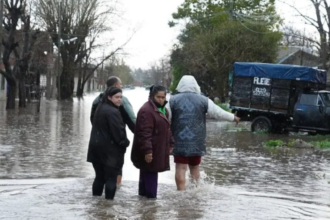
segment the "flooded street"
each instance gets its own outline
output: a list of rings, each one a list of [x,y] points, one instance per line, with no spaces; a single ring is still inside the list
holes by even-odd
[[[271,139],[280,139],[284,141],[297,138],[310,141],[323,138],[292,135],[280,135],[254,134],[246,130],[250,125],[242,122],[238,127],[232,123],[209,121],[207,125],[207,146],[208,154],[202,159],[202,180],[200,186],[188,185],[188,191],[178,192],[175,185],[173,156],[171,159],[171,171],[163,173],[159,176],[159,195],[157,200],[148,200],[137,196],[138,180],[138,171],[130,161],[131,146],[127,151],[123,171],[123,183],[117,193],[114,201],[106,201],[103,196],[99,198],[92,197],[91,193],[94,171],[91,164],[86,162],[87,149],[91,128],[90,116],[91,104],[98,93],[88,94],[82,101],[76,99],[72,102],[42,101],[40,114],[36,114],[36,103],[31,104],[28,109],[5,112],[5,101],[0,103],[0,219],[151,219],[249,219],[254,220],[275,219],[300,219],[305,220],[330,219],[330,151],[311,149],[264,148],[262,143]],[[129,98],[136,113],[141,105],[147,100],[148,92],[144,89],[138,88],[134,90],[124,90],[124,95]],[[133,135],[127,128],[128,136],[132,143]]]

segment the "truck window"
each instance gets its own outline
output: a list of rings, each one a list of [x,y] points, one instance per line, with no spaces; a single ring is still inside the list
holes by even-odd
[[[317,94],[302,94],[301,98],[300,99],[300,104],[309,105],[317,105]]]
[[[322,106],[324,106],[322,99],[320,95],[318,95],[317,98],[317,105]]]
[[[330,106],[330,93],[322,93],[321,95],[323,99],[326,106]]]

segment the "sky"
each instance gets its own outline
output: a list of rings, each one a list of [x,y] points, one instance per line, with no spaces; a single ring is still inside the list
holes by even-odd
[[[131,37],[131,39],[125,47],[125,55],[124,60],[132,69],[139,68],[146,69],[170,53],[172,45],[178,41],[176,39],[180,32],[180,27],[169,28],[168,23],[171,19],[171,16],[184,1],[185,0],[121,0],[120,3],[119,8],[121,15],[121,19],[111,35],[115,37],[114,46],[121,45]],[[310,34],[316,33],[316,30],[305,22],[302,18],[298,16],[296,11],[283,2],[285,1],[297,7],[302,13],[307,14],[314,15],[313,7],[310,2],[310,0],[276,0],[276,6],[278,14],[285,19],[285,23],[305,31]]]
[[[119,22],[120,24],[114,32],[115,36],[119,36],[116,40],[116,45],[120,45],[127,41],[132,35],[131,39],[125,47],[125,52],[126,54],[124,60],[130,66],[134,68],[147,68],[155,62],[163,58],[167,54],[169,54],[172,46],[175,42],[180,30],[179,28],[169,28],[168,23],[172,17],[172,13],[176,12],[177,9],[184,0],[121,0],[119,7],[123,11],[122,16],[123,20]]]

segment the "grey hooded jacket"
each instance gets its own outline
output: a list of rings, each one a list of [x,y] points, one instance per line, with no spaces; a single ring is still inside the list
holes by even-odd
[[[206,97],[201,95],[200,88],[193,76],[186,75],[182,77],[176,89],[179,93],[171,97],[168,104],[169,116],[171,123],[171,128],[174,138],[175,143],[173,153],[174,156],[182,156],[186,157],[199,156],[204,156],[206,153],[206,113],[211,117],[217,119],[223,119],[227,121],[234,121],[234,115],[225,111],[218,106],[211,100]]]

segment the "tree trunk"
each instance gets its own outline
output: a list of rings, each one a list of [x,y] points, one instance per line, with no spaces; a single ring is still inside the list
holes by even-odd
[[[76,94],[77,98],[82,98],[83,96],[83,90],[81,90],[82,84],[82,62],[80,62],[79,73],[78,77],[77,90]]]
[[[31,86],[27,87],[26,88],[26,98],[28,103],[31,103]]]
[[[61,100],[63,100],[72,99],[73,95],[74,87],[74,74],[71,72],[66,69],[68,68],[63,68],[63,71],[60,77],[60,87],[61,91],[60,92],[61,96]]]
[[[49,99],[47,100],[51,99],[52,91],[51,80],[52,82],[51,77],[51,71],[48,67],[47,69],[46,84],[46,99]]]
[[[24,76],[20,76],[19,81],[19,107],[21,108],[25,108],[26,106],[26,93],[25,82],[25,78]]]
[[[80,91],[82,95],[81,97],[83,97],[84,90],[85,84],[86,86],[86,81],[83,81],[81,84]]]
[[[6,110],[11,109],[15,109],[15,105],[16,91],[16,83],[12,83],[14,84],[8,84],[8,92],[7,97]]]
[[[55,98],[56,91],[56,87],[57,89],[55,82],[56,84],[56,79],[57,79],[55,74],[52,72],[51,73],[51,80],[52,78],[51,83],[51,92],[50,97],[51,99]]]
[[[42,93],[40,85],[40,72],[38,69],[36,76],[36,98],[38,101],[37,109],[37,113],[41,112],[40,111],[40,109],[41,101]]]

